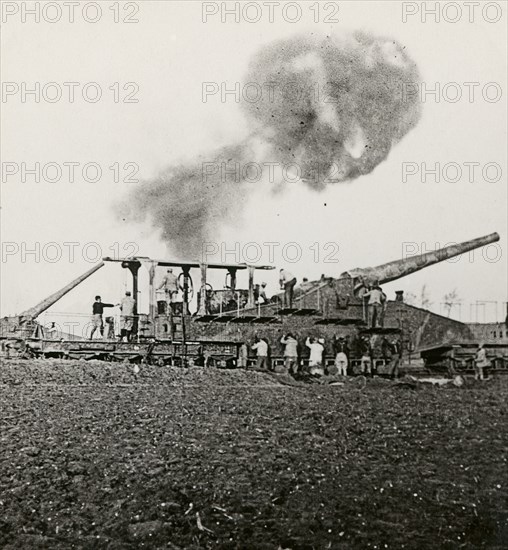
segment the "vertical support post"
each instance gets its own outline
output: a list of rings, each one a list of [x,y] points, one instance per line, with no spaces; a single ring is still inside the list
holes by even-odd
[[[254,277],[255,267],[253,266],[248,266],[248,300],[247,307],[254,307]]]
[[[207,294],[206,286],[207,282],[207,265],[203,263],[200,264],[201,276],[201,282],[199,298],[199,309],[197,313],[199,315],[205,315],[208,313]]]
[[[190,268],[188,267],[182,267],[183,275],[184,273],[183,296],[183,312],[181,312],[185,315],[189,315],[190,314],[188,305],[189,299],[189,276]]]
[[[131,272],[133,278],[132,285],[132,292],[133,298],[135,302],[134,313],[137,314],[138,304],[138,272],[141,265],[137,262],[135,263],[129,262],[127,267]]]
[[[152,261],[150,265],[149,272],[149,315],[152,328],[153,335],[155,335],[155,320],[157,309],[156,301],[155,296],[155,290],[154,286],[156,266],[156,262]]]
[[[235,292],[236,288],[237,278],[236,277],[237,269],[235,268],[228,268],[228,271],[230,275],[230,290],[233,292]]]

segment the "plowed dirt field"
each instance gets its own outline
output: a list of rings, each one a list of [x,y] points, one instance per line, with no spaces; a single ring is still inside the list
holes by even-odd
[[[136,374],[132,365],[55,361],[8,361],[0,366],[0,549],[93,549],[182,548],[323,549],[376,548],[448,549],[508,548],[508,380],[500,378],[482,383],[469,381],[463,387],[401,386],[370,379],[364,387],[350,380],[344,386],[315,384],[292,386],[281,384],[273,376],[253,372],[144,367]]]

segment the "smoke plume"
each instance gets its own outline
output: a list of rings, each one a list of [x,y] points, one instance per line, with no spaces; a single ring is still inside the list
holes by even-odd
[[[398,42],[364,33],[350,35],[337,37],[300,36],[268,44],[250,62],[243,89],[247,93],[242,104],[248,126],[252,128],[251,136],[242,143],[224,148],[206,157],[206,161],[230,169],[204,172],[202,159],[169,168],[156,178],[141,185],[128,200],[130,218],[142,219],[148,217],[155,227],[162,230],[162,236],[173,252],[189,258],[198,255],[204,241],[213,240],[223,225],[238,221],[252,185],[249,175],[242,167],[253,162],[275,162],[281,165],[291,165],[303,182],[316,191],[331,183],[352,180],[371,171],[387,157],[391,148],[418,122],[420,111],[417,97],[404,94],[406,87],[419,81],[418,69]],[[288,192],[289,185],[282,184],[283,191]]]

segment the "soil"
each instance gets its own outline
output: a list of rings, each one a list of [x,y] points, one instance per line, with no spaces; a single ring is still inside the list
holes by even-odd
[[[227,548],[279,549],[506,548],[508,543],[508,377],[482,382],[467,381],[463,387],[399,384],[375,379],[333,384],[281,384],[274,375],[253,372],[195,368],[186,369],[48,360],[8,361],[0,366],[1,431],[0,462],[0,549],[172,549]]]

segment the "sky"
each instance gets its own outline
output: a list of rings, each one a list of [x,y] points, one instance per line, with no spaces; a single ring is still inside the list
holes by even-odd
[[[140,186],[130,180],[148,180],[176,163],[187,161],[243,139],[253,130],[233,93],[221,100],[220,93],[203,98],[204,82],[224,90],[244,81],[251,57],[264,45],[299,34],[339,36],[359,30],[396,40],[416,63],[423,81],[419,89],[422,112],[418,125],[391,149],[389,156],[370,173],[349,182],[330,185],[318,193],[297,180],[277,194],[261,181],[245,198],[245,207],[202,246],[217,253],[207,259],[218,261],[252,261],[287,268],[298,277],[337,276],[350,268],[371,266],[498,231],[500,243],[452,262],[445,262],[384,286],[391,299],[396,289],[419,295],[424,284],[435,312],[443,312],[443,296],[455,289],[463,304],[451,313],[462,320],[494,321],[504,319],[507,296],[507,143],[506,4],[499,2],[501,13],[476,11],[472,23],[462,2],[463,15],[454,24],[455,12],[442,13],[438,23],[432,15],[423,16],[424,2],[411,3],[404,23],[402,2],[321,2],[319,14],[314,2],[298,2],[302,14],[298,23],[287,20],[299,13],[281,2],[271,21],[266,6],[260,2],[261,20],[250,23],[241,11],[238,23],[230,14],[222,23],[220,2],[143,1],[117,4],[105,0],[97,23],[86,22],[79,5],[72,24],[64,12],[59,22],[48,22],[58,14],[50,6],[37,23],[31,15],[4,11],[1,40],[2,103],[1,146],[2,174],[1,205],[1,316],[22,312],[93,266],[101,256],[141,255],[161,259],[175,256],[150,222],[134,223],[123,221],[116,206]],[[130,282],[127,272],[111,263],[52,307],[46,319],[56,319],[61,311],[88,317],[95,294],[101,294],[104,300],[117,303]],[[277,292],[277,269],[259,275]],[[38,84],[42,90],[37,102],[33,95],[22,96],[23,87],[32,88]],[[89,162],[99,166],[103,174],[96,183],[93,165],[83,178],[82,170]],[[40,162],[40,182],[29,172],[22,178],[23,166],[31,170]],[[214,274],[210,280],[217,289],[222,287],[223,275]],[[83,92],[91,99],[98,88],[103,94],[97,102],[83,100]],[[75,102],[69,102],[69,82],[74,82]],[[69,179],[69,163],[76,163],[74,182]],[[439,162],[440,181],[427,171],[435,169]],[[423,93],[423,88],[438,89],[438,94]],[[47,181],[58,178],[55,165],[63,171],[58,182]],[[142,292],[141,303],[146,305],[146,292]],[[203,20],[204,4],[210,14]],[[468,181],[473,166],[474,181]],[[52,101],[60,90],[62,98]]]

